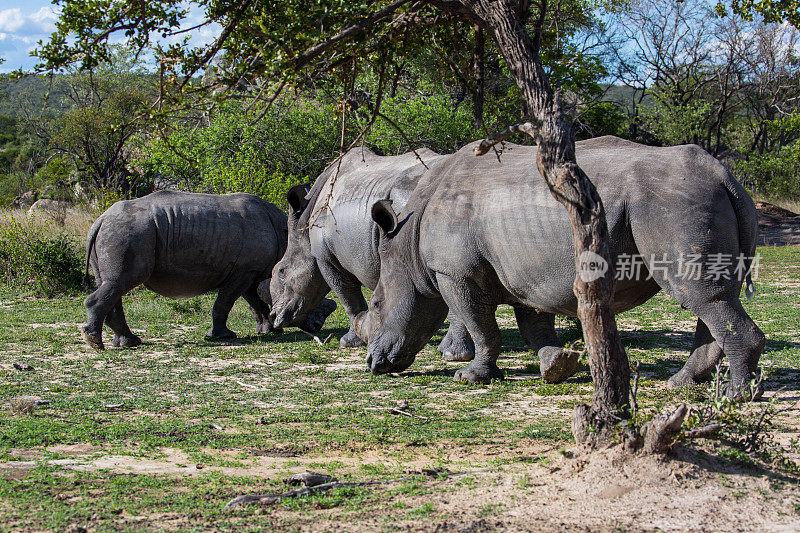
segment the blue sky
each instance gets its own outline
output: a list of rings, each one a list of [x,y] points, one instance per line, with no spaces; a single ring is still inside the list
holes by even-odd
[[[36,58],[30,56],[30,51],[35,48],[39,40],[47,40],[54,29],[54,25],[58,15],[56,7],[51,4],[50,0],[0,0],[0,55],[5,61],[0,67],[0,72],[8,72],[19,68],[30,69],[36,62]],[[218,27],[203,27],[192,34],[191,44],[197,45],[210,42],[219,31]],[[190,27],[203,19],[201,11],[190,12],[186,27]]]
[[[0,0],[0,56],[6,60],[0,67],[0,72],[7,72],[21,67],[30,68],[35,62],[35,58],[30,57],[29,53],[40,39],[46,39],[54,29],[54,24],[57,17],[55,7],[50,4],[49,0]]]

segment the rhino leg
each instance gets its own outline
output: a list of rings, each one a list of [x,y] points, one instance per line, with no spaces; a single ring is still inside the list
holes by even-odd
[[[258,290],[259,283],[251,285],[242,295],[245,300],[248,304],[252,315],[256,323],[256,335],[262,335],[275,331],[273,325],[269,317],[269,302],[264,301],[260,296]]]
[[[516,319],[520,333],[525,343],[530,347],[532,351],[537,352],[542,348],[547,346],[560,347],[561,345],[555,329],[555,314],[540,312],[531,308],[519,306],[515,306],[514,309]]]
[[[724,355],[723,351],[703,321],[698,318],[696,331],[690,356],[683,368],[669,379],[668,384],[669,388],[677,388],[709,381],[717,365]]]
[[[502,345],[501,334],[494,315],[498,304],[486,300],[486,291],[477,286],[472,280],[457,282],[448,276],[437,273],[437,280],[440,291],[452,313],[460,318],[469,332],[475,344],[475,357],[467,366],[457,371],[454,377],[455,381],[466,381],[476,383],[488,383],[493,379],[504,379],[504,373],[496,364]]]
[[[121,298],[111,309],[106,317],[105,322],[114,332],[112,345],[116,347],[134,347],[140,345],[142,342],[140,338],[131,332],[127,323],[124,312]]]
[[[360,281],[351,274],[343,271],[326,261],[319,261],[318,266],[329,286],[339,298],[348,315],[350,323],[349,331],[340,339],[340,347],[347,348],[365,346],[366,342],[357,336],[353,328],[353,321],[356,316],[367,309],[367,304],[362,292]]]
[[[238,298],[244,294],[251,284],[251,279],[244,280],[240,278],[218,288],[218,294],[212,309],[212,326],[206,336],[206,340],[219,340],[236,339],[236,334],[227,327],[227,320],[233,305]]]
[[[87,310],[87,324],[81,327],[81,333],[84,340],[94,349],[101,350],[105,349],[102,339],[102,326],[112,309],[119,303],[121,298],[131,288],[116,279],[108,279],[99,284],[98,288],[85,299],[84,304]]]
[[[323,298],[322,302],[313,310],[308,315],[301,323],[300,327],[306,331],[313,333],[318,332],[324,324],[327,317],[335,311],[337,306],[336,302],[328,298]]]
[[[475,345],[466,327],[462,321],[452,313],[448,313],[449,328],[445,336],[437,348],[443,355],[444,360],[453,362],[464,361],[471,361],[475,355]]]
[[[765,336],[743,308],[737,294],[728,301],[724,300],[713,301],[694,307],[689,307],[707,326],[709,331],[721,349],[728,357],[730,366],[731,384],[728,390],[728,395],[733,398],[742,398],[749,394],[749,385],[757,369],[758,362],[765,345]],[[707,358],[705,365],[714,357],[716,352],[709,348],[705,354]],[[704,364],[699,353],[694,362],[702,371]],[[760,391],[754,391],[757,396]]]

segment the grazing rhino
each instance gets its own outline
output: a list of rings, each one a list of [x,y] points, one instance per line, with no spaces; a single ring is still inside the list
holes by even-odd
[[[104,322],[114,331],[113,346],[138,346],[142,340],[132,333],[126,322],[121,300],[124,294],[141,284],[161,295],[177,298],[191,297],[217,290],[218,294],[212,310],[212,326],[208,334],[209,339],[227,339],[237,337],[226,325],[229,313],[235,301],[242,295],[249,305],[257,324],[257,335],[273,330],[269,317],[269,302],[258,297],[258,288],[269,276],[272,268],[286,249],[287,216],[274,205],[253,195],[241,193],[221,195],[190,193],[164,190],[152,193],[144,197],[115,203],[94,222],[87,235],[86,275],[91,264],[97,289],[85,299],[88,320],[81,330],[84,340],[95,349],[103,349],[102,328]],[[335,302],[326,299],[309,315],[306,329],[317,330],[335,307]]]
[[[355,333],[368,340],[367,364],[375,374],[405,370],[442,322],[448,309],[464,322],[475,343],[475,359],[456,373],[455,379],[481,383],[504,375],[495,363],[501,348],[500,332],[494,314],[498,304],[522,305],[546,314],[576,315],[577,303],[572,286],[576,274],[572,230],[565,210],[552,196],[535,165],[537,148],[511,145],[499,159],[473,156],[473,144],[431,166],[398,216],[387,201],[374,204],[371,215],[380,228],[381,275],[368,309],[354,320]],[[613,306],[618,313],[642,304],[662,289],[699,317],[692,352],[684,368],[669,380],[672,387],[706,380],[724,352],[728,356],[733,384],[728,394],[738,394],[751,378],[765,344],[765,337],[743,308],[738,297],[744,277],[752,293],[749,271],[756,244],[757,214],[749,195],[714,158],[697,146],[652,148],[609,136],[576,143],[577,162],[591,178],[604,202],[617,278]],[[627,275],[625,262],[639,257],[641,270]],[[689,263],[705,266],[700,275],[686,275]]]
[[[397,209],[404,206],[426,168],[443,157],[427,149],[396,156],[379,156],[367,149],[357,148],[348,152],[341,161],[332,165],[319,176],[310,191],[306,186],[296,186],[289,191],[287,200],[290,206],[288,243],[286,253],[273,269],[270,286],[272,305],[271,317],[276,327],[287,326],[305,318],[331,288],[337,294],[351,319],[368,308],[360,287],[375,288],[380,274],[380,261],[378,253],[378,228],[369,216],[370,205],[379,200],[389,199]],[[474,356],[474,345],[464,325],[455,317],[451,316],[449,329],[439,348],[446,360],[455,361],[471,360]],[[527,343],[537,349],[556,337],[553,320],[542,322],[534,311],[516,308],[521,333]],[[339,343],[343,347],[361,346],[365,342],[354,333],[352,327]]]
[[[391,199],[401,206],[405,203],[426,167],[441,156],[427,149],[396,156],[379,156],[365,148],[354,148],[344,155],[341,160],[331,165],[319,176],[310,190],[305,186],[295,186],[286,194],[291,210],[288,223],[289,236],[286,253],[274,267],[270,284],[272,303],[271,318],[277,328],[292,325],[305,318],[331,289],[337,294],[351,319],[368,308],[360,287],[374,288],[378,281],[380,266],[377,251],[377,228],[369,216],[369,208],[376,200]],[[365,344],[350,328],[340,341],[342,347],[360,346]]]

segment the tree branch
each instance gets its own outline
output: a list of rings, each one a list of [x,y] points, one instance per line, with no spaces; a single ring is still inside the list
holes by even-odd
[[[499,132],[497,132],[482,140],[479,145],[474,148],[474,155],[479,156],[486,154],[492,147],[514,135],[524,133],[529,135],[533,138],[537,137],[540,126],[532,122],[524,122],[512,125]]]
[[[348,38],[365,29],[369,26],[390,16],[399,8],[405,4],[411,2],[411,0],[397,0],[361,21],[348,27],[329,39],[310,48],[305,52],[296,57],[293,61],[294,67],[298,70],[305,66],[334,45]]]

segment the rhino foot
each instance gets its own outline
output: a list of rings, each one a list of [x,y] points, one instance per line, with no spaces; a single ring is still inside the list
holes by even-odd
[[[337,306],[336,301],[326,298],[300,323],[300,328],[310,332],[315,333],[321,329],[329,315],[330,315],[336,310]]]
[[[237,338],[237,334],[232,331],[227,329],[219,332],[209,331],[205,337],[205,340],[210,341],[219,341],[232,340]]]
[[[284,333],[282,328],[274,328],[270,322],[266,321],[263,323],[257,324],[256,329],[256,335],[266,335],[270,333],[280,334]]]
[[[449,332],[439,345],[438,349],[443,355],[443,360],[451,362],[463,362],[472,361],[475,356],[474,342],[470,339],[461,339],[453,340]]]
[[[95,335],[89,332],[86,325],[85,325],[78,328],[84,341],[92,348],[96,350],[101,351],[105,349],[104,345],[100,336]]]
[[[575,373],[579,364],[579,354],[554,346],[544,346],[537,352],[540,359],[540,369],[543,380],[547,383],[559,383],[564,381]]]
[[[112,346],[117,347],[128,347],[130,348],[138,346],[143,343],[142,342],[141,338],[135,335],[123,336],[115,335],[112,342]]]
[[[340,339],[340,347],[345,348],[349,348],[365,346],[367,344],[352,331],[351,330]]]
[[[755,379],[755,376],[751,376],[752,380],[747,382],[741,382],[737,384],[733,382],[726,383],[723,387],[723,392],[731,399],[737,401],[755,401],[763,397],[764,389],[763,381]]]
[[[707,380],[698,380],[696,379],[683,369],[670,377],[667,383],[667,387],[670,389],[678,389],[699,384],[703,381],[709,381]]]
[[[471,364],[455,372],[454,381],[466,381],[472,383],[480,383],[489,384],[493,379],[504,380],[504,372],[493,362],[487,364],[479,365]]]

